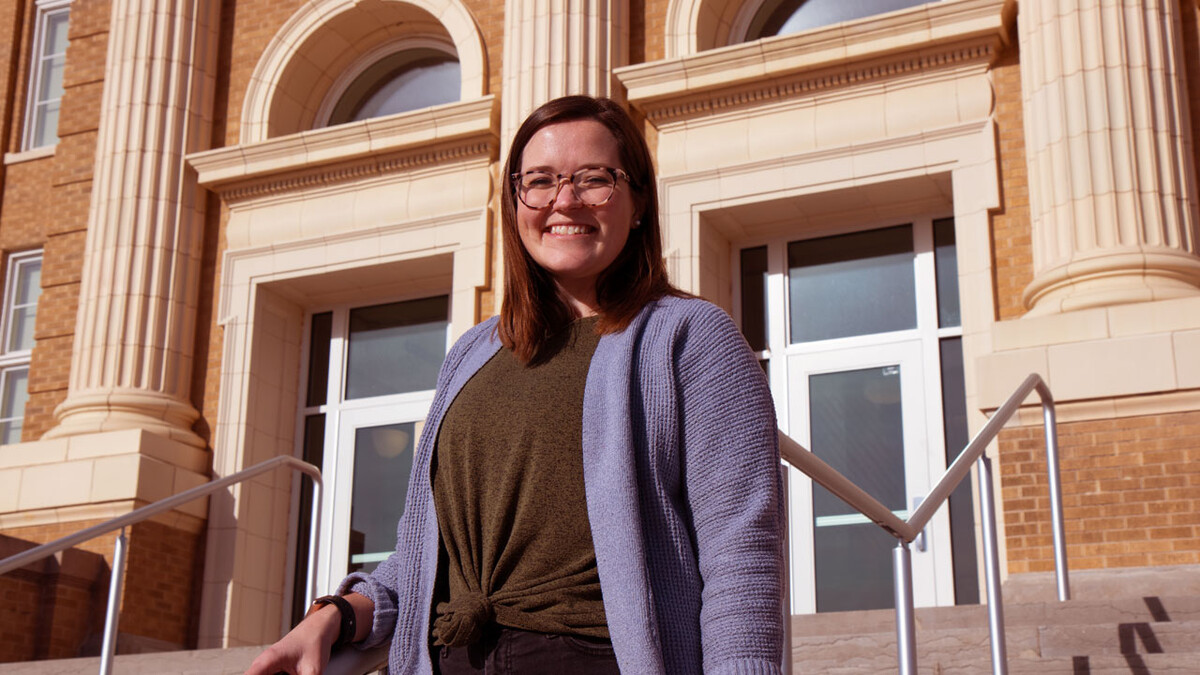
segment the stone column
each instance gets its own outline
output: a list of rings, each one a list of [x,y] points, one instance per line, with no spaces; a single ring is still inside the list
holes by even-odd
[[[1180,0],[1021,0],[1018,21],[1035,275],[1024,296],[1031,315],[1200,294],[1200,259],[1197,255],[1197,190],[1182,47]]]
[[[526,116],[544,102],[567,94],[584,94],[596,96],[612,96],[621,89],[612,76],[613,69],[628,62],[628,0],[506,0],[503,71],[502,138],[505,153],[510,139]]]
[[[55,413],[59,423],[45,437],[58,437],[129,428],[144,429],[201,448],[206,443],[190,429],[199,414],[189,402],[205,204],[184,155],[209,146],[220,3],[206,0],[113,0],[105,78],[68,394]]]

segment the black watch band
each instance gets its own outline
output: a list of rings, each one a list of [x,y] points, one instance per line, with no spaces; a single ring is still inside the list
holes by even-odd
[[[356,617],[355,612],[350,602],[340,595],[327,595],[315,599],[308,612],[309,615],[325,604],[333,604],[338,610],[340,614],[340,627],[339,634],[333,645],[335,648],[351,643],[354,639],[356,632]]]

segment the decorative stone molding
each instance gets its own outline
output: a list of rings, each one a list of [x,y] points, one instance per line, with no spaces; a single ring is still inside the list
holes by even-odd
[[[59,424],[44,435],[47,439],[121,429],[144,429],[202,448],[206,443],[190,429],[199,413],[189,404],[204,208],[182,156],[209,144],[220,4],[190,0],[114,0],[80,295],[67,399],[54,411]]]
[[[668,59],[676,59],[745,42],[747,29],[754,15],[764,3],[760,0],[741,2],[734,0],[670,0],[666,19],[666,50]],[[999,15],[998,8],[1005,0],[944,0],[878,17],[872,17],[804,32],[806,39],[821,42],[838,42],[853,50],[856,41],[872,31],[885,35],[893,30],[908,31],[912,25],[923,25],[926,34],[920,39],[927,41],[938,37],[945,26],[961,23],[965,18],[973,16],[984,21],[990,21]],[[768,44],[778,39],[788,39],[792,36],[768,38],[755,43]]]
[[[838,96],[847,89],[873,83],[898,89],[913,77],[928,82],[936,71],[950,72],[962,67],[988,68],[1006,37],[1002,14],[1003,0],[968,0],[959,2],[936,3],[894,15],[719,48],[677,58],[619,69],[617,76],[626,87],[629,99],[657,126],[740,107],[753,108],[796,97]]]
[[[628,62],[628,0],[585,0],[579,3],[562,0],[507,0],[505,8],[505,47],[503,63],[504,98],[501,137],[505,145],[527,115],[544,102],[565,95],[618,96],[620,91],[612,76],[614,69]]]
[[[482,38],[470,13],[459,0],[363,0],[356,2],[341,0],[311,0],[290,18],[270,42],[256,66],[247,91],[242,115],[240,143],[246,145],[312,128],[329,93],[344,74],[364,55],[390,42],[416,37],[442,36],[453,45],[461,67],[460,97],[464,102],[487,94],[487,60]]]
[[[1200,216],[1182,50],[1180,0],[1101,2],[1097,0],[1074,0],[1060,3],[1023,3],[1018,16],[1035,277],[1024,293],[1031,316],[1081,309],[1200,295],[1200,263],[1196,239]]]
[[[339,184],[425,166],[432,166],[470,156],[489,155],[495,147],[496,106],[494,97],[487,96],[462,103],[453,103],[403,114],[312,130],[250,144],[237,145],[193,154],[186,159],[197,170],[199,183],[217,193],[230,204],[261,196]]]

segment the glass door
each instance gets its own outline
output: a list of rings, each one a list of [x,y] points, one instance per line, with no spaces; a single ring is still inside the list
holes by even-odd
[[[906,341],[892,344],[792,354],[787,357],[790,410],[788,422],[791,436],[905,520],[915,500],[927,493],[938,468],[927,453],[927,430],[919,403],[925,398],[919,341]],[[795,472],[791,479],[790,514],[795,606],[807,612],[842,611],[891,607],[894,599],[890,551],[897,541],[831,493]],[[927,545],[925,552],[914,547],[914,585],[919,606],[937,603],[935,564]]]
[[[417,440],[423,426],[423,420],[428,411],[428,401],[419,400],[346,410],[340,416],[332,491],[338,496],[329,515],[332,542],[336,543],[330,555],[330,584],[335,584],[349,571],[371,571],[395,549],[397,524],[402,513]]]
[[[945,247],[935,246],[936,221],[923,219],[908,224],[807,237],[771,240],[737,251],[738,311],[744,333],[768,374],[782,429],[904,519],[940,476],[945,466],[940,340],[961,335],[961,328],[939,319],[939,293],[957,313],[957,294],[942,293],[942,275],[953,278],[956,270],[937,255],[953,256],[953,221],[940,221],[951,234]],[[793,609],[798,613],[886,608],[894,606],[891,555],[896,540],[795,469],[789,479],[789,514]],[[941,510],[913,550],[915,601],[920,606],[955,604],[954,558],[946,509]]]
[[[300,415],[301,454],[305,460],[322,467],[324,482],[322,527],[316,573],[318,592],[330,592],[349,571],[371,570],[395,548],[397,522],[403,511],[416,443],[433,397],[436,377],[446,353],[448,341],[449,297],[442,296],[355,307],[341,307],[313,314],[309,320],[306,386],[302,395]],[[303,482],[298,487],[294,579],[305,579],[310,492]],[[297,621],[302,610],[302,583],[296,583],[293,604],[293,618]]]

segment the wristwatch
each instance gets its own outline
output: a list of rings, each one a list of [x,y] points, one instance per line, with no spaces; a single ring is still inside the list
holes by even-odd
[[[350,644],[354,639],[356,632],[356,617],[355,612],[349,601],[338,595],[327,595],[315,599],[304,617],[306,618],[326,604],[333,604],[338,610],[340,614],[340,628],[338,637],[333,644],[335,648]]]

